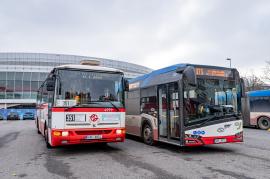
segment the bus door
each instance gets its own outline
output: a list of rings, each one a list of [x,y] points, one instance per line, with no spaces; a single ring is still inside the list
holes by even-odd
[[[158,115],[159,123],[159,139],[162,140],[166,140],[173,141],[179,143],[180,139],[180,120],[179,111],[180,113],[179,106],[179,100],[178,83],[172,83],[168,84],[164,84],[159,86],[158,89],[158,107],[159,111]]]

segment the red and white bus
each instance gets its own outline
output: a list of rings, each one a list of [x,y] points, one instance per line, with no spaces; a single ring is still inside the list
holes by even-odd
[[[243,122],[241,114],[241,97],[244,94],[243,87],[238,71],[234,69],[212,66],[185,64],[178,64],[169,67],[154,71],[143,76],[130,80],[129,89],[126,98],[126,111],[127,109],[126,124],[127,134],[135,135],[141,137],[145,143],[150,145],[157,141],[183,146],[194,146],[225,143],[239,142],[243,142]]]
[[[244,126],[250,127],[253,126],[258,127],[261,129],[265,130],[270,129],[270,90],[256,90],[258,91],[253,91],[247,92],[247,93],[246,97],[242,99],[242,110],[244,122]]]
[[[112,142],[123,142],[125,138],[125,119],[124,96],[124,92],[128,87],[122,71],[115,69],[98,66],[84,65],[62,65],[54,68],[39,89],[37,100],[37,112],[36,125],[38,132],[42,134],[44,137],[48,147],[73,144],[77,144],[101,142],[105,143]]]

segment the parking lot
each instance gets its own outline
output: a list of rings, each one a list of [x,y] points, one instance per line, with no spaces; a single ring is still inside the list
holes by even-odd
[[[164,144],[158,144],[155,146],[148,146],[140,142],[137,138],[129,137],[124,143],[103,145],[86,145],[62,147],[51,149],[46,148],[44,140],[42,136],[37,134],[34,123],[31,119],[26,121],[0,121],[0,178],[100,178],[205,178],[237,178],[241,179],[258,178],[270,178],[270,132],[256,129],[245,129],[245,142],[237,144],[227,144],[193,148],[178,148],[180,147]]]

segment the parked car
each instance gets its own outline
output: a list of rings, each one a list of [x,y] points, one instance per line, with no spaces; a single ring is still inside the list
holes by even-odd
[[[19,114],[16,112],[10,112],[7,116],[7,120],[20,120]]]
[[[4,120],[4,118],[2,114],[0,114],[0,120]]]
[[[31,112],[26,112],[25,114],[24,112],[23,119],[23,120],[30,119],[30,120],[34,120],[34,114]]]

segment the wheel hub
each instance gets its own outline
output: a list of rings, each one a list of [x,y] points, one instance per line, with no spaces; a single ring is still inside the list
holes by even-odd
[[[149,140],[151,135],[151,130],[149,128],[145,128],[144,132],[144,136],[146,140]]]
[[[263,120],[262,123],[264,126],[268,126],[268,121],[267,120]]]

